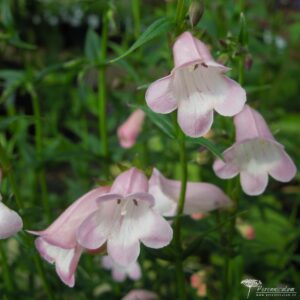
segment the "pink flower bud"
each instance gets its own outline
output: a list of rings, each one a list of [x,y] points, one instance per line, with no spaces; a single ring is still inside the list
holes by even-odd
[[[145,114],[141,109],[138,109],[133,112],[125,122],[119,127],[117,132],[119,140],[120,145],[124,148],[131,148],[136,142],[136,140],[142,128],[143,122],[144,122]]]

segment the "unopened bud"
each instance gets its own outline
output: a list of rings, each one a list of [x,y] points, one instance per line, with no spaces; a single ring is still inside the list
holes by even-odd
[[[204,7],[203,0],[193,0],[189,8],[189,17],[190,23],[192,27],[196,26],[201,19],[204,12]]]

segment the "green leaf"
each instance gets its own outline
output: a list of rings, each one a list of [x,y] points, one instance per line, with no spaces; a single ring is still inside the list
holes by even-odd
[[[84,50],[85,55],[89,60],[94,61],[99,61],[100,59],[100,45],[101,43],[100,38],[96,32],[93,29],[89,28],[87,32],[85,41]]]
[[[174,24],[173,21],[165,17],[159,19],[154,22],[145,30],[131,47],[121,55],[109,61],[109,63],[112,63],[117,61],[127,56],[137,49],[143,45],[156,37],[166,33],[171,30]]]
[[[170,120],[167,115],[159,114],[154,112],[149,108],[145,106],[139,105],[131,105],[134,107],[142,109],[152,122],[160,129],[169,137],[172,139],[175,139],[176,137],[175,133],[174,128]]]
[[[212,153],[216,156],[223,160],[224,159],[222,153],[222,152],[214,143],[207,139],[203,137],[198,138],[194,138],[186,136],[186,141],[190,143],[197,144],[199,144],[203,146],[209,150]]]
[[[36,50],[36,46],[28,43],[21,40],[17,34],[16,34],[12,36],[9,41],[10,44],[15,47],[26,50]]]

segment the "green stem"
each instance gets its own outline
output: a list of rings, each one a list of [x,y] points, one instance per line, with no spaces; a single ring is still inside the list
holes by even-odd
[[[42,129],[41,113],[40,106],[37,94],[34,88],[31,84],[28,84],[27,89],[31,97],[34,114],[35,126],[35,142],[36,154],[38,162],[41,163],[42,159],[43,136]],[[41,191],[41,197],[44,209],[46,214],[47,220],[49,223],[51,220],[51,211],[49,206],[48,193],[45,171],[43,167],[39,166],[37,173],[37,177],[39,182],[39,184]]]
[[[176,15],[175,22],[176,20],[177,28],[177,33],[178,35],[181,31],[183,26],[183,23],[185,15],[185,0],[178,0],[177,2]]]
[[[136,39],[139,37],[141,30],[140,10],[140,0],[132,0],[132,11],[134,23],[134,35]]]
[[[100,138],[102,145],[102,149],[101,153],[104,157],[105,169],[105,174],[107,178],[109,175],[108,161],[109,157],[108,136],[107,131],[107,116],[106,105],[107,107],[106,99],[106,95],[105,72],[105,68],[104,64],[99,67],[98,95],[99,104],[98,109],[99,107],[99,128]],[[107,55],[107,51],[108,29],[108,16],[106,12],[103,16],[102,29],[100,55],[101,53],[101,62],[104,63],[106,59]]]
[[[1,240],[0,242],[0,249],[1,263],[3,278],[7,292],[10,293],[12,292],[14,288],[14,284],[12,276],[10,272],[8,263],[5,250],[3,247],[3,244]]]
[[[182,252],[181,229],[181,216],[184,210],[185,199],[187,183],[187,158],[186,147],[184,139],[184,135],[178,127],[179,135],[179,148],[181,171],[181,188],[180,193],[177,210],[176,219],[174,223],[174,244],[177,252],[175,264],[176,268],[176,275],[178,294],[178,300],[186,300],[186,293],[185,280],[182,259]]]

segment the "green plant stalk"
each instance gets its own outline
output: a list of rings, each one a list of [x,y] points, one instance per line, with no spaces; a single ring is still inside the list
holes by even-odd
[[[176,15],[175,22],[176,20],[177,28],[177,35],[181,32],[184,19],[185,15],[185,0],[178,0],[177,2]]]
[[[181,220],[180,216],[182,215],[184,208],[186,191],[187,183],[187,158],[186,147],[183,133],[176,123],[178,131],[179,147],[180,160],[181,170],[181,186],[180,193],[177,210],[176,218],[174,224],[174,243],[177,253],[175,261],[176,273],[177,286],[178,292],[178,300],[186,300],[186,293],[185,280],[182,259],[182,252],[181,229]]]
[[[141,26],[140,9],[140,0],[132,0],[132,10],[134,25],[134,35],[136,39],[139,37],[141,30]]]
[[[237,178],[228,180],[227,189],[227,193],[234,202],[232,209],[227,217],[231,217],[231,220],[226,237],[225,236],[226,242],[225,240],[226,246],[226,251],[224,263],[223,286],[222,296],[224,300],[231,298],[229,289],[231,285],[229,281],[229,272],[230,258],[232,251],[232,244],[234,237],[235,233],[236,221],[236,216],[238,212],[239,206],[240,190],[238,180]],[[238,61],[238,81],[241,86],[244,82],[244,69],[245,57],[243,54]],[[234,185],[233,187],[233,183],[235,183]]]
[[[10,293],[13,291],[14,287],[14,282],[11,274],[9,270],[9,267],[7,262],[7,258],[4,247],[3,248],[3,243],[4,242],[0,241],[0,247],[1,265],[3,278],[7,292]]]
[[[108,132],[107,134],[107,112],[106,108],[107,104],[106,99],[106,92],[105,73],[106,69],[104,63],[99,67],[98,90],[98,95],[99,107],[98,105],[99,111],[99,128],[100,138],[102,145],[101,154],[103,155],[105,162],[104,161],[105,169],[105,174],[107,178],[109,175],[108,161],[109,157]],[[107,55],[107,51],[108,29],[108,24],[109,22],[107,13],[105,13],[103,17],[102,28],[101,41],[100,58],[102,63],[105,62]]]
[[[31,97],[34,114],[35,128],[35,141],[36,155],[40,164],[42,157],[42,152],[43,142],[42,140],[43,136],[42,129],[41,112],[38,97],[35,90],[30,83],[27,88],[27,89]],[[48,193],[45,171],[43,167],[39,167],[37,174],[38,179],[41,191],[41,197],[44,209],[46,214],[47,220],[49,223],[51,220],[51,212],[49,204]]]

